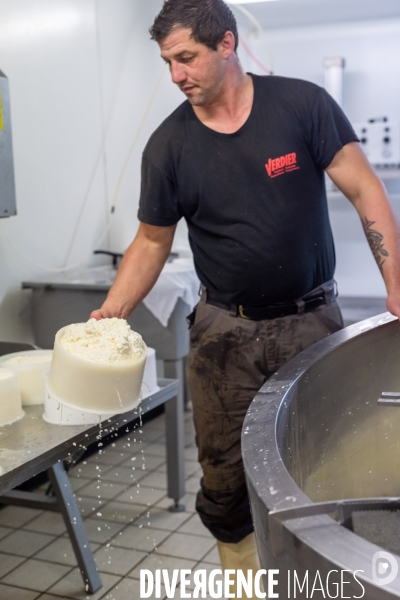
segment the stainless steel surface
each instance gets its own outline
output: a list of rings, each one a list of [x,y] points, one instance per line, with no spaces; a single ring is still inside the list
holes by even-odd
[[[177,402],[178,381],[159,380],[160,390],[142,402],[139,407],[129,412],[106,419],[100,425],[66,426],[52,425],[42,420],[43,406],[28,406],[24,407],[26,415],[23,419],[11,425],[0,427],[0,493],[4,493],[15,487],[53,465],[58,461],[66,459],[80,448],[85,448],[103,435],[117,430],[124,425],[134,420],[140,415],[168,401]],[[179,488],[171,490],[171,496],[175,501],[177,496],[184,495],[184,488],[179,480]],[[177,465],[169,463],[169,477],[173,477]],[[183,461],[183,449],[180,445],[176,452],[179,461]],[[179,426],[169,421],[166,428],[175,429]],[[176,419],[183,420],[183,410],[180,414],[174,415]],[[180,443],[178,437],[175,443]]]
[[[117,430],[155,407],[165,403],[166,407],[167,468],[168,496],[174,500],[171,510],[184,510],[184,506],[179,505],[179,501],[185,494],[183,405],[178,393],[178,382],[174,380],[158,380],[160,390],[144,400],[139,407],[129,412],[106,419],[95,426],[66,426],[52,425],[42,420],[43,406],[25,406],[26,416],[21,421],[0,428],[0,503],[61,512],[74,550],[87,592],[93,595],[102,585],[92,554],[74,495],[62,462],[80,449],[85,449],[90,443],[101,439],[103,435]],[[44,470],[47,470],[56,498],[44,497],[34,493],[10,490]]]
[[[287,598],[287,571],[296,570],[300,578],[309,569],[311,578],[318,570],[323,579],[331,569],[361,571],[357,576],[365,588],[364,599],[400,598],[400,575],[386,586],[378,586],[373,577],[374,556],[381,548],[342,526],[329,516],[305,516],[283,522],[284,554],[278,558],[273,555],[268,518],[269,512],[350,498],[396,497],[400,495],[400,411],[395,407],[378,406],[377,401],[383,389],[400,390],[400,325],[397,319],[386,313],[351,326],[327,338],[301,354],[281,369],[263,386],[251,405],[244,424],[242,446],[262,568],[279,568],[282,574],[278,586],[280,597]],[[361,587],[353,579],[346,587],[347,596],[361,596]],[[322,592],[316,592],[312,598],[323,598]],[[400,556],[392,558],[400,568]],[[304,594],[298,592],[297,598],[307,598]]]
[[[16,201],[14,171],[11,124],[9,86],[7,78],[0,70],[0,217],[8,217],[16,214]]]

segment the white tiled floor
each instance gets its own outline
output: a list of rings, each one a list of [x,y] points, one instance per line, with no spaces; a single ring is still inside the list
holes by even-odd
[[[75,558],[61,515],[8,506],[0,511],[0,600],[87,600],[135,600],[140,598],[139,587],[140,569],[201,569],[220,568],[215,541],[201,522],[195,510],[195,496],[199,486],[200,475],[191,414],[185,413],[186,444],[185,453],[186,481],[186,496],[182,501],[186,506],[186,513],[170,513],[167,508],[173,503],[166,493],[165,422],[163,415],[120,438],[97,454],[70,470],[70,480],[82,513],[86,530],[104,587],[94,595],[88,595],[85,591]],[[167,593],[162,587],[162,598]]]

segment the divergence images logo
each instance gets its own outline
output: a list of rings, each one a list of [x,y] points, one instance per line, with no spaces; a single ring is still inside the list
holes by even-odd
[[[265,166],[268,174],[272,179],[279,176],[299,169],[300,167],[297,166],[297,157],[296,153],[291,153],[272,159],[270,158]]]
[[[395,580],[399,569],[397,561],[395,557],[389,553],[384,551],[379,551],[374,554],[372,564],[372,576],[374,583],[375,583],[381,586],[388,585]]]

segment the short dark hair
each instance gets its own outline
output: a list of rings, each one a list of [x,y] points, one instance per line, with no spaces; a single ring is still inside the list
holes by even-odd
[[[150,30],[151,38],[160,43],[176,29],[181,28],[191,29],[193,39],[198,43],[202,43],[213,50],[217,50],[217,46],[222,40],[227,31],[231,31],[235,39],[235,52],[238,46],[239,37],[236,19],[228,5],[222,0],[165,0],[161,11],[155,20]]]

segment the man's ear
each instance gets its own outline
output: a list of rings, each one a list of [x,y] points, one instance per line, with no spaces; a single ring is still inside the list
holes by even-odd
[[[218,50],[222,53],[223,58],[227,59],[234,53],[235,49],[235,37],[231,31],[227,31],[221,41],[218,45]]]

